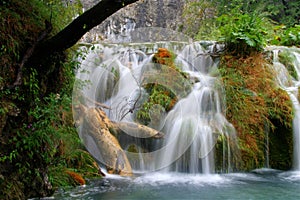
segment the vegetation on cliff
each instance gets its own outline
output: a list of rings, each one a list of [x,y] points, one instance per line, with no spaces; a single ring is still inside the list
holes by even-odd
[[[66,5],[59,1],[40,1],[36,0],[28,1],[2,1],[1,10],[1,64],[0,78],[1,92],[0,97],[1,101],[0,106],[1,119],[0,134],[0,184],[1,190],[0,195],[1,199],[23,199],[32,197],[49,195],[60,186],[84,184],[82,176],[87,177],[99,176],[99,168],[95,161],[84,149],[73,126],[73,121],[71,107],[71,95],[76,63],[64,53],[47,58],[46,62],[41,62],[42,68],[52,68],[57,73],[43,74],[38,74],[36,66],[25,65],[32,53],[33,48],[40,40],[53,35],[70,22],[73,16],[81,9],[79,4]],[[22,74],[21,80],[23,84],[14,87],[10,87],[20,74]],[[51,23],[52,31],[45,30],[45,19],[47,24]],[[42,76],[48,76],[45,82],[40,82]]]
[[[122,7],[135,1],[117,1],[113,3],[108,0],[101,1],[91,9],[83,14],[79,1],[43,0],[5,0],[0,2],[1,29],[0,34],[0,100],[0,199],[26,199],[32,197],[42,197],[50,195],[60,186],[84,184],[87,177],[101,176],[100,169],[95,161],[82,145],[74,125],[71,106],[71,97],[74,79],[74,74],[78,63],[74,60],[75,51],[69,48],[77,42],[81,36],[104,19]],[[99,17],[92,21],[89,17],[97,12]],[[75,20],[76,15],[80,15]]]
[[[239,57],[228,55],[222,57],[220,68],[223,83],[225,88],[227,108],[226,112],[228,120],[232,123],[237,130],[242,158],[241,169],[248,170],[265,166],[265,150],[266,140],[270,140],[272,145],[274,144],[273,139],[277,135],[286,134],[283,136],[289,139],[281,142],[285,149],[289,149],[289,154],[282,155],[282,158],[277,158],[277,160],[271,160],[272,168],[287,169],[291,167],[292,155],[291,157],[292,144],[291,140],[292,134],[291,126],[293,117],[292,105],[287,93],[278,87],[274,78],[274,73],[262,53],[254,53],[246,57]],[[280,166],[276,163],[281,159],[286,159],[285,166]],[[276,132],[283,127],[286,131]]]

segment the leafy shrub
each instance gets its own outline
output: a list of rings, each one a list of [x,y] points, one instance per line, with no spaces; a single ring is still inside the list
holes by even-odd
[[[221,16],[217,19],[219,23],[219,30],[221,34],[220,41],[225,43],[228,52],[235,54],[249,54],[252,52],[261,52],[266,44],[266,36],[267,32],[265,24],[269,22],[262,16],[257,13],[245,14],[239,13],[239,11],[233,11],[233,13],[229,15],[225,14]]]
[[[218,11],[220,15],[229,13],[233,9],[239,7],[243,13],[251,13],[255,11],[259,11],[260,13],[264,12],[268,14],[268,17],[274,21],[279,24],[284,24],[289,27],[293,26],[295,24],[299,23],[299,18],[300,10],[298,9],[300,5],[300,1],[298,0],[281,1],[273,0],[247,0],[249,1],[241,0],[211,0],[217,7]]]
[[[281,41],[282,45],[289,46],[300,46],[300,25],[296,25],[293,27],[287,28],[287,29],[283,31],[283,35],[281,37]]]

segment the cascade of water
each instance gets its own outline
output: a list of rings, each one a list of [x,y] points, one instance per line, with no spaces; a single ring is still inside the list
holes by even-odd
[[[218,62],[214,60],[211,55],[217,48],[216,44],[212,43],[201,44],[197,42],[190,44],[163,42],[165,43],[147,44],[140,45],[137,49],[136,44],[131,46],[113,45],[96,45],[81,63],[81,67],[77,76],[80,80],[89,82],[81,91],[88,101],[87,105],[93,107],[96,101],[107,105],[111,108],[104,111],[112,121],[136,122],[136,112],[140,106],[149,96],[143,87],[145,83],[161,84],[177,95],[178,101],[171,111],[167,113],[158,106],[149,111],[154,113],[159,111],[161,115],[158,122],[151,121],[149,125],[166,134],[163,140],[151,142],[153,152],[146,152],[142,149],[146,142],[140,139],[134,142],[136,153],[126,152],[134,170],[153,170],[164,169],[170,171],[176,171],[194,173],[211,173],[215,171],[215,145],[218,141],[224,144],[222,149],[223,163],[223,170],[227,171],[231,169],[232,152],[231,148],[236,144],[235,128],[226,120],[224,114],[222,88],[216,75]],[[183,77],[180,73],[174,70],[164,75],[160,66],[151,63],[153,55],[160,47],[166,47],[177,55],[175,63],[184,73],[188,74],[191,80],[186,80],[181,87],[178,87],[178,76]],[[129,144],[124,144],[123,149],[131,148]],[[130,142],[119,139],[121,143]],[[147,142],[146,146],[151,146]]]
[[[291,48],[281,47],[279,48],[274,48],[273,51],[274,60],[273,64],[276,74],[277,81],[280,87],[284,89],[289,95],[294,108],[293,131],[293,136],[294,134],[293,141],[294,151],[293,166],[295,170],[300,171],[300,124],[299,126],[300,118],[300,106],[298,96],[299,89],[300,83],[300,55],[299,51],[294,50]],[[293,62],[294,72],[296,72],[296,76],[291,76],[289,72],[285,66],[280,62],[279,57],[279,52],[283,50],[289,52],[290,55],[293,55]]]
[[[227,121],[223,115],[222,104],[220,97],[221,88],[216,87],[218,79],[210,75],[212,71],[216,70],[217,64],[209,54],[210,52],[198,43],[194,43],[185,47],[182,52],[177,56],[180,63],[185,63],[182,68],[185,72],[189,73],[196,83],[193,85],[193,89],[187,97],[180,100],[173,109],[167,116],[163,131],[169,133],[165,141],[165,145],[167,146],[167,150],[162,153],[159,162],[168,163],[176,161],[173,165],[168,166],[166,170],[172,170],[193,173],[211,173],[215,171],[214,149],[217,139],[220,135],[234,140],[235,134],[233,126]],[[230,159],[230,151],[228,151],[228,162]],[[230,161],[226,166],[230,169]]]

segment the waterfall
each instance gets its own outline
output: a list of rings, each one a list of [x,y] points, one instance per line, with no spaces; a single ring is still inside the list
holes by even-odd
[[[211,173],[215,171],[214,148],[217,138],[221,135],[227,138],[234,138],[235,134],[234,129],[230,123],[228,123],[223,114],[221,98],[221,88],[217,87],[218,78],[211,75],[217,68],[217,64],[203,47],[199,43],[186,46],[178,56],[180,61],[185,64],[183,69],[191,75],[196,80],[192,90],[186,98],[180,100],[172,111],[167,115],[165,125],[163,131],[169,134],[165,140],[166,150],[161,155],[159,163],[163,166],[166,165],[161,163],[171,163],[174,161],[173,165],[168,166],[166,170],[173,170],[182,172],[197,173]],[[230,160],[230,152],[227,159]],[[208,51],[212,52],[213,48]],[[227,165],[230,169],[230,164]],[[216,46],[211,45],[212,48]]]
[[[110,119],[116,122],[139,123],[136,117],[137,112],[149,96],[144,86],[149,83],[159,84],[169,89],[177,97],[177,102],[171,110],[167,111],[159,105],[152,106],[149,110],[151,122],[147,125],[165,134],[163,139],[136,138],[136,133],[126,132],[128,136],[120,136],[118,139],[123,147],[134,170],[139,171],[151,171],[158,170],[194,173],[214,173],[216,169],[215,163],[216,151],[222,151],[222,166],[217,169],[224,172],[231,171],[237,145],[235,129],[226,119],[224,115],[224,100],[223,89],[218,76],[218,60],[213,55],[223,47],[212,42],[196,42],[192,43],[180,42],[155,42],[157,43],[129,44],[96,44],[89,48],[84,46],[82,50],[87,52],[80,61],[81,65],[76,76],[82,84],[79,90],[87,107],[97,107],[99,103],[106,105],[105,112]],[[174,63],[183,73],[170,69],[164,65],[159,66],[152,62],[153,54],[157,52],[159,48],[166,48],[177,55]],[[85,141],[87,148],[91,153],[96,151],[92,141]],[[216,150],[216,143],[221,143],[223,148]],[[188,74],[189,79],[182,79],[182,73]],[[93,154],[96,158],[100,157],[98,152]],[[80,132],[80,137],[84,137]]]
[[[300,51],[292,48],[282,47],[269,47],[273,50],[274,62],[273,64],[276,75],[277,82],[280,87],[287,92],[290,98],[293,105],[294,110],[293,129],[293,145],[294,149],[293,154],[293,169],[299,171],[300,169],[300,124],[299,126],[300,118],[300,112],[299,95],[300,77]],[[293,77],[285,65],[281,63],[279,57],[279,53],[285,51],[292,57]]]

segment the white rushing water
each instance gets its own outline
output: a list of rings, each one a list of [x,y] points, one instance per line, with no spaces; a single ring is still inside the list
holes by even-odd
[[[148,125],[164,133],[164,138],[154,141],[150,139],[141,140],[140,138],[130,140],[118,138],[125,151],[133,142],[139,153],[126,152],[133,169],[137,171],[152,171],[159,170],[209,174],[215,172],[215,146],[218,140],[223,144],[221,151],[223,167],[217,171],[230,171],[232,167],[233,153],[236,149],[236,140],[235,129],[226,119],[224,115],[224,99],[222,86],[219,82],[217,63],[211,55],[221,47],[211,42],[182,43],[162,42],[151,44],[111,45],[98,44],[86,49],[87,53],[81,63],[77,78],[87,83],[81,90],[87,106],[97,107],[97,102],[107,105],[112,109],[104,109],[111,121],[137,123],[136,114],[141,106],[149,97],[143,86],[149,83],[153,83],[161,85],[173,92],[178,101],[170,112],[166,112],[159,104],[148,109],[151,121]],[[175,65],[189,75],[190,79],[183,79],[180,72],[152,63],[152,58],[161,46],[177,54]],[[96,151],[93,142],[86,142],[87,148],[92,154]],[[124,131],[129,135],[136,136],[136,133]],[[98,152],[93,155],[101,160]],[[162,68],[169,71],[162,73]],[[151,150],[145,150],[149,145]]]
[[[300,171],[300,105],[298,97],[299,88],[300,84],[300,54],[299,50],[291,48],[283,47],[271,47],[273,50],[274,61],[273,66],[275,70],[276,74],[277,81],[280,87],[286,91],[289,95],[294,108],[293,131],[293,145],[294,149],[293,154],[293,166],[294,170]],[[292,67],[291,71],[293,71],[293,77],[285,65],[281,63],[279,57],[279,53],[285,51],[289,55],[292,60]]]

